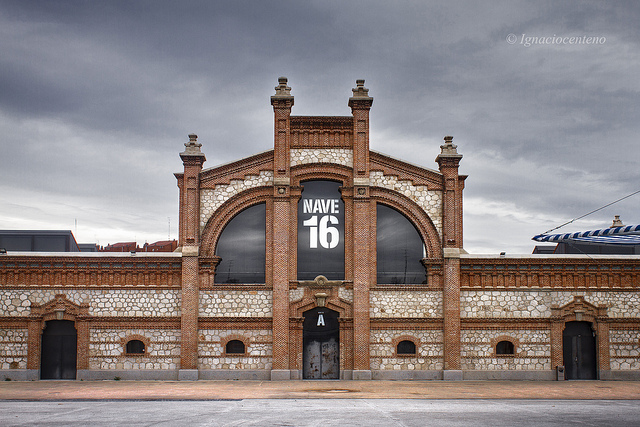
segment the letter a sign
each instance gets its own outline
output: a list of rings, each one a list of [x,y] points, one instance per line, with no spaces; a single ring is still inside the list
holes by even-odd
[[[317,326],[326,326],[324,318],[323,313],[319,313],[317,322]]]

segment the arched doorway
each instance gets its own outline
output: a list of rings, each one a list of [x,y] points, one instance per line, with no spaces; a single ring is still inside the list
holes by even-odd
[[[591,323],[582,321],[572,321],[566,323],[563,333],[563,363],[565,367],[565,379],[597,379],[596,339]]]
[[[303,379],[340,379],[339,333],[339,323],[338,319],[339,313],[325,307],[318,307],[304,312],[303,337]]]
[[[41,379],[76,379],[77,345],[77,332],[73,321],[65,320],[52,320],[46,322],[46,326],[42,334],[41,345]]]

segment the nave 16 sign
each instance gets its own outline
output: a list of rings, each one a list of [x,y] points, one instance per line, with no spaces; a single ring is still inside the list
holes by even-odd
[[[332,181],[308,181],[303,183],[303,192],[298,207],[298,280],[311,280],[322,274],[331,280],[339,280],[344,278],[344,205],[339,190],[340,184]]]

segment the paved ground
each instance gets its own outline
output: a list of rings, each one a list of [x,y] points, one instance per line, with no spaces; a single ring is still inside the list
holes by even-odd
[[[492,426],[548,426],[567,425],[620,427],[637,426],[640,421],[640,401],[626,400],[526,400],[464,399],[460,400],[386,399],[249,399],[225,401],[34,401],[0,401],[0,425],[20,427],[31,426],[76,426],[109,427],[122,425],[195,427],[200,426],[370,426],[383,427],[390,426]]]
[[[0,382],[0,400],[195,400],[240,399],[508,399],[611,400],[640,400],[640,382],[622,381],[410,381],[371,381],[306,380],[302,381],[97,381],[32,381],[22,382],[8,381]]]

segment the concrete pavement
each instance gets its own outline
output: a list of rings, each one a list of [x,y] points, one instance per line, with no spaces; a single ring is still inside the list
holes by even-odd
[[[640,400],[640,382],[624,381],[421,381],[386,381],[294,380],[288,381],[20,381],[10,381],[0,382],[0,400],[30,400],[35,401],[58,400],[223,400],[248,399],[547,399],[570,400]]]

